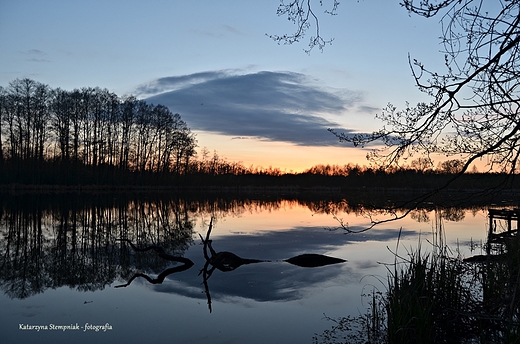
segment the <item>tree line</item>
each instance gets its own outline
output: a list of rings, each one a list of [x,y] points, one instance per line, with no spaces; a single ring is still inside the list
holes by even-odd
[[[106,89],[87,87],[70,91],[59,88],[53,89],[46,85],[29,78],[12,80],[7,87],[0,87],[0,165],[4,173],[20,175],[37,172],[43,172],[48,165],[58,166],[63,170],[75,169],[90,170],[110,170],[112,174],[125,173],[141,174],[152,172],[157,174],[166,173],[180,175],[185,173],[191,159],[195,156],[197,143],[195,136],[179,114],[171,112],[166,106],[150,104],[133,96],[120,97]]]
[[[121,97],[106,89],[87,87],[70,91],[59,88],[53,89],[47,85],[28,78],[12,80],[7,87],[0,87],[0,184],[107,185],[157,185],[174,184],[180,181],[184,184],[201,182],[211,183],[214,176],[245,175],[279,176],[284,173],[278,168],[246,167],[240,162],[230,162],[204,147],[197,156],[197,141],[195,135],[178,113],[174,113],[164,105],[154,105],[133,96]]]
[[[361,166],[358,164],[349,163],[345,165],[316,164],[302,173],[317,175],[330,176],[347,176],[379,173],[380,174],[393,174],[405,172],[412,172],[423,175],[428,174],[441,174],[448,175],[457,174],[461,172],[464,166],[464,161],[460,159],[449,159],[439,162],[434,169],[434,161],[426,157],[421,157],[411,161],[409,165],[398,166],[394,165],[385,167],[382,166],[374,167]],[[475,166],[467,173],[478,173],[476,166]]]
[[[150,104],[133,96],[120,97],[106,89],[88,87],[69,91],[52,87],[27,78],[13,80],[6,88],[0,87],[0,184],[59,185],[85,185],[146,186],[175,185],[254,186],[310,186],[349,187],[362,185],[378,187],[401,187],[403,178],[407,180],[406,186],[434,188],[443,183],[447,176],[461,172],[464,162],[454,159],[440,162],[434,170],[432,160],[426,157],[413,160],[408,167],[375,168],[351,164],[343,165],[316,165],[300,173],[285,172],[278,168],[246,166],[240,162],[230,162],[204,147],[197,156],[197,139],[179,114],[171,112],[166,106]]]

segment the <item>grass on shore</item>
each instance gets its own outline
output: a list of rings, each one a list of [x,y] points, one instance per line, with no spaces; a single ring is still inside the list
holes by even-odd
[[[394,263],[388,266],[388,284],[386,292],[373,291],[370,295],[366,314],[355,317],[349,317],[338,319],[329,319],[336,323],[335,327],[314,338],[314,343],[505,343],[520,343],[520,238],[515,236],[500,242],[500,255],[491,256],[479,262],[466,262],[458,254],[454,254],[441,242],[434,243],[428,253],[424,253],[420,246],[403,258],[396,254]]]

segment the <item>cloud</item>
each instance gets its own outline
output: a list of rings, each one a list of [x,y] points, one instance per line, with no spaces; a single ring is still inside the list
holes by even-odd
[[[227,32],[237,35],[243,35],[243,33],[239,31],[239,30],[234,27],[227,25],[222,25],[223,30],[225,30]]]
[[[50,60],[41,57],[47,55],[46,53],[38,49],[30,49],[28,50],[19,52],[22,54],[32,56],[29,58],[25,60],[29,62],[44,63],[50,62]]]
[[[186,75],[161,78],[137,88],[138,95],[145,98],[151,103],[167,105],[173,112],[179,113],[192,129],[212,132],[237,137],[254,137],[262,140],[287,142],[305,146],[343,146],[336,137],[327,131],[328,128],[335,128],[347,134],[352,133],[350,129],[343,128],[337,123],[324,118],[323,115],[341,114],[350,109],[359,107],[362,100],[361,93],[350,91],[334,92],[316,85],[304,74],[288,72],[270,72],[266,71],[241,75],[237,70],[220,70],[203,72]]]
[[[31,59],[27,59],[27,61],[31,62],[42,63],[46,63],[51,61],[46,59],[45,59],[29,58]]]
[[[227,36],[231,34],[232,35],[244,36],[244,33],[243,33],[234,27],[225,24],[216,27],[196,29],[188,30],[192,33],[196,35],[204,36],[212,38],[216,38],[219,39]]]
[[[358,108],[360,112],[368,113],[370,114],[374,114],[381,111],[381,109],[379,108],[374,107],[365,105],[362,105]]]
[[[21,52],[24,54],[33,55],[40,55],[38,56],[46,55],[46,53],[38,49],[31,49],[29,50]]]

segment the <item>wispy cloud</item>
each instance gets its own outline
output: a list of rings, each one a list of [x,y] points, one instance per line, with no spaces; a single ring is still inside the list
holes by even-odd
[[[31,59],[27,59],[27,61],[31,62],[42,63],[46,63],[51,61],[47,59],[29,58]]]
[[[24,54],[33,55],[40,55],[38,56],[46,55],[46,53],[38,49],[30,49],[26,51],[21,52]]]
[[[234,27],[227,25],[222,25],[222,29],[227,32],[230,33],[238,35],[244,35],[243,33]]]
[[[46,63],[51,61],[42,57],[46,55],[46,53],[38,49],[30,49],[25,51],[21,51],[20,53],[24,55],[31,56],[25,61],[40,63]]]
[[[374,114],[381,111],[381,109],[379,108],[374,107],[365,105],[362,105],[358,107],[359,111],[361,112],[370,114]]]
[[[232,35],[244,36],[244,33],[233,27],[229,25],[222,25],[214,27],[208,28],[193,29],[189,31],[196,35],[214,38],[222,38],[227,36]]]
[[[263,140],[288,142],[305,146],[321,146],[342,145],[326,128],[335,128],[349,135],[352,131],[324,118],[323,114],[340,114],[351,108],[358,108],[362,101],[361,93],[352,91],[337,93],[326,89],[312,82],[306,75],[289,72],[264,72],[241,74],[235,70],[220,70],[203,72],[186,75],[161,78],[140,87],[135,91],[142,97],[146,97],[149,102],[167,105],[173,112],[178,112],[193,130],[201,130],[238,137],[253,137]]]

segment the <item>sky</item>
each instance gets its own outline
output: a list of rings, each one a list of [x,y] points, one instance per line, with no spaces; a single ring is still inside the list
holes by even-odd
[[[440,44],[441,27],[437,19],[426,19],[410,15],[394,0],[342,0],[336,16],[321,15],[331,2],[325,0],[322,8],[316,0],[313,9],[320,14],[320,30],[323,37],[335,40],[321,52],[317,49],[305,54],[309,36],[300,43],[280,45],[269,38],[269,34],[290,34],[296,29],[287,18],[277,16],[278,0],[170,1],[102,0],[78,1],[0,0],[0,86],[7,86],[11,80],[27,77],[55,88],[102,87],[121,95],[134,95],[155,104],[163,104],[179,114],[196,135],[200,149],[204,147],[229,161],[241,162],[245,165],[279,168],[283,171],[298,172],[317,164],[346,164],[350,162],[369,165],[365,157],[371,147],[356,148],[340,141],[326,129],[333,128],[345,133],[372,132],[384,124],[374,117],[389,103],[401,108],[408,102],[412,104],[427,99],[415,86],[408,60],[409,55],[433,69],[442,69],[444,62]]]

